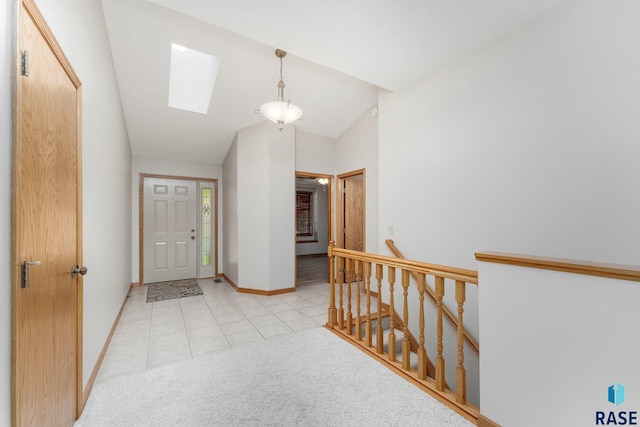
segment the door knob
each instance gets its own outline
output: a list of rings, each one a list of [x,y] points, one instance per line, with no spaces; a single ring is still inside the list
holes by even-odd
[[[195,236],[191,236],[191,239],[194,240],[195,240]]]
[[[78,265],[74,265],[71,270],[71,274],[72,278],[75,278],[77,275],[79,273],[84,276],[87,272],[87,267],[84,266],[81,268],[80,269]]]

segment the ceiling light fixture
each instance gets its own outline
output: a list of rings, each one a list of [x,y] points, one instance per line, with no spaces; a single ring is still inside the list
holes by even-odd
[[[319,184],[323,185],[323,186],[328,184],[329,180],[328,178],[318,178],[316,179]]]
[[[300,108],[289,101],[284,101],[284,91],[285,85],[283,80],[282,63],[282,58],[286,56],[287,52],[280,49],[276,49],[275,54],[280,60],[280,79],[278,85],[278,96],[276,101],[264,103],[260,108],[260,112],[269,120],[277,124],[280,130],[282,130],[284,125],[291,123],[301,118],[303,113]]]

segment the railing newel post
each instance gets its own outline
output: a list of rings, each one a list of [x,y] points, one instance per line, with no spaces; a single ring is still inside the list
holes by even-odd
[[[337,326],[337,314],[335,296],[335,256],[333,250],[335,247],[335,241],[330,241],[328,248],[329,271],[330,291],[330,305],[328,311],[328,324],[333,327]]]

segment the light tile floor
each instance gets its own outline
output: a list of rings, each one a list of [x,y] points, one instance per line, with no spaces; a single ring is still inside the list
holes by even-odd
[[[228,283],[214,283],[212,278],[197,281],[203,291],[203,295],[150,303],[146,303],[147,287],[136,287],[132,289],[96,380],[97,384],[115,376],[130,374],[237,347],[321,326],[326,323],[329,298],[329,287],[327,283],[301,286],[293,293],[271,296],[265,296],[237,293]]]

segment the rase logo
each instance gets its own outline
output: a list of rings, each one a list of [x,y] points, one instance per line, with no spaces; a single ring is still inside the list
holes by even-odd
[[[637,411],[596,411],[596,425],[637,425]],[[617,382],[609,387],[608,388],[608,402],[609,402],[617,407],[623,404],[625,400],[625,389],[623,385]]]
[[[625,395],[624,396],[625,391],[624,386],[616,381],[616,385],[611,385],[608,389],[608,400],[609,402],[618,406],[624,403]]]

